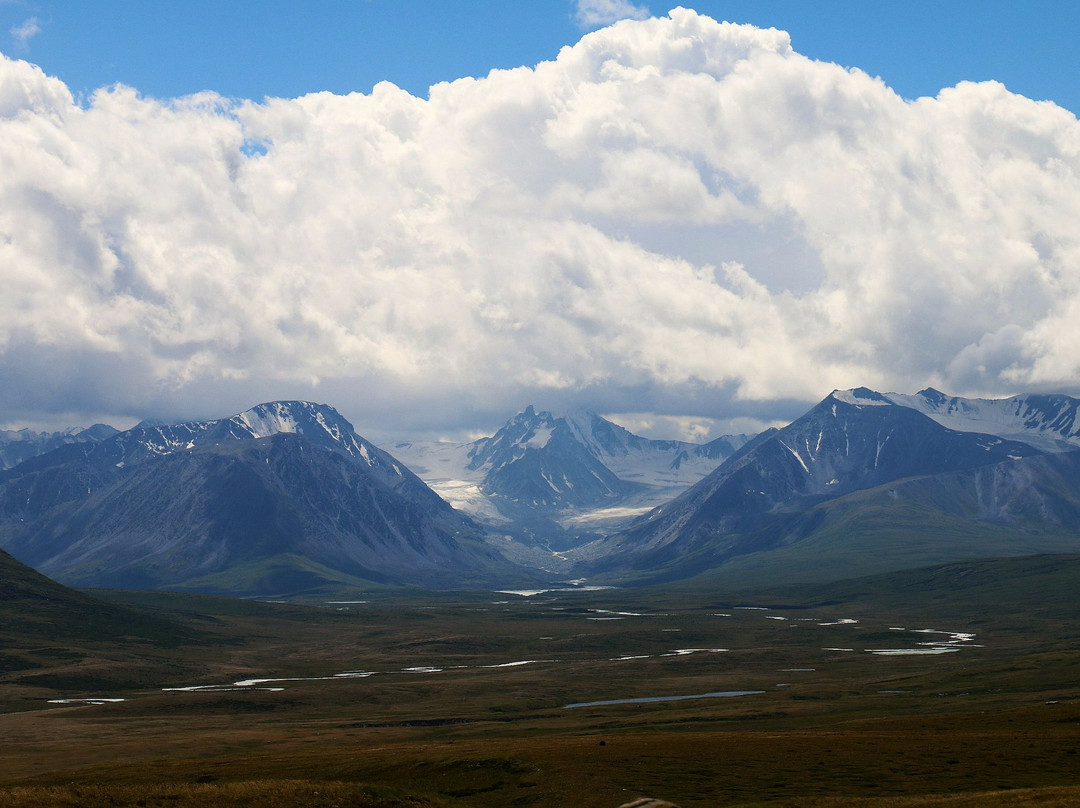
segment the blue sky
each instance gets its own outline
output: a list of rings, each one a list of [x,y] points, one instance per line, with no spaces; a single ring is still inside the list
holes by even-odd
[[[163,2],[155,0],[0,0],[0,52],[34,62],[78,92],[120,82],[161,99],[209,89],[233,98],[291,97],[320,90],[369,92],[376,82],[386,79],[421,97],[432,83],[548,60],[581,37],[583,27],[575,21],[575,5],[564,0],[466,0],[459,2],[426,2],[422,0],[257,0]],[[717,19],[788,30],[796,50],[813,58],[858,67],[883,79],[906,98],[933,94],[962,80],[999,79],[1012,91],[1038,100],[1051,99],[1075,112],[1080,108],[1080,50],[1074,43],[1080,24],[1080,4],[1060,0],[1017,3],[994,0],[867,2],[860,0],[708,0],[686,5]],[[656,14],[667,13],[666,4],[638,4]]]

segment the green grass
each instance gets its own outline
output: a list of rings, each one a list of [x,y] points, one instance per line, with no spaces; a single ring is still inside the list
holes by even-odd
[[[701,577],[711,587],[768,587],[777,583],[817,583],[892,572],[969,559],[1054,553],[1069,554],[1080,551],[1080,536],[1066,531],[1032,533],[1000,525],[989,524],[904,502],[878,502],[862,491],[839,502],[822,505],[829,518],[809,536],[776,548],[731,559]]]
[[[336,591],[348,591],[367,588],[377,585],[373,582],[338,571],[303,556],[287,553],[260,559],[249,564],[229,568],[225,571],[189,580],[175,589],[191,592],[222,594],[255,592],[272,593],[265,597],[292,598]]]

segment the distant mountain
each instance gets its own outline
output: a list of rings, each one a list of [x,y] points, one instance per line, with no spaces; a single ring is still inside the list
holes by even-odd
[[[128,464],[210,444],[232,441],[264,438],[279,434],[298,434],[314,445],[361,460],[371,466],[375,464],[374,455],[383,453],[368,453],[375,447],[355,434],[352,426],[334,408],[324,405],[298,401],[279,401],[265,403],[225,419],[169,424],[146,422],[105,442],[97,456],[104,462]]]
[[[705,574],[714,582],[819,581],[972,558],[1080,550],[1080,427],[1075,423],[1079,400],[1057,395],[1023,395],[998,401],[949,397],[931,388],[910,396],[860,388],[835,391],[790,425],[748,439],[738,436],[703,445],[645,439],[591,412],[556,415],[527,406],[491,437],[460,444],[399,443],[393,456],[369,443],[331,407],[303,402],[269,402],[225,419],[174,424],[145,422],[125,432],[69,441],[0,472],[0,547],[65,584],[125,588],[165,588],[241,594],[282,595],[385,584],[439,588],[532,582],[582,576],[613,583],[670,581]]]
[[[987,433],[1010,439],[1024,441],[1045,451],[1067,451],[1080,447],[1080,421],[1078,415],[1080,400],[1066,395],[1024,394],[998,400],[951,397],[932,388],[927,388],[914,395],[889,393],[884,396],[893,403],[917,410],[942,425],[958,431]]]
[[[761,551],[732,556],[716,565],[704,544],[684,550],[679,573],[674,565],[658,565],[653,575],[683,577],[703,571],[714,586],[750,586],[786,581],[827,581],[950,562],[1043,553],[1080,553],[1080,455],[1080,451],[1052,453],[935,475],[899,480],[819,503],[802,512],[775,515],[771,525],[758,533],[766,541]],[[687,566],[687,559],[697,553],[697,566]],[[635,574],[636,578],[649,580],[649,575]]]
[[[584,543],[668,500],[708,474],[747,440],[746,436],[724,436],[704,445],[672,440],[656,440],[640,437],[596,414],[579,409],[559,416],[529,407],[511,418],[491,437],[468,443],[399,443],[389,448],[452,504],[520,542],[555,552],[554,556],[532,555],[524,561],[553,570],[566,565],[557,552]]]
[[[70,443],[0,474],[0,515],[35,518],[48,508],[90,494],[114,478],[119,470],[178,452],[283,434],[297,434],[313,445],[361,461],[384,479],[409,486],[412,492],[425,497],[427,488],[413,475],[403,474],[401,466],[388,455],[356,435],[351,425],[331,407],[307,402],[283,401],[262,404],[226,419],[189,422],[169,425],[144,423],[99,442]]]
[[[620,479],[626,482],[664,488],[683,488],[708,474],[722,461],[731,455],[750,438],[745,435],[725,435],[705,444],[696,444],[683,441],[650,439],[638,436],[624,428],[588,411],[576,410],[567,414],[562,419],[578,442]]]
[[[490,496],[535,508],[585,507],[618,500],[634,490],[633,484],[623,481],[600,461],[590,445],[582,440],[583,434],[578,424],[564,417],[557,418],[547,412],[538,413],[530,406],[509,421],[492,437],[477,441],[469,453],[468,469],[484,471],[483,491]],[[592,434],[586,433],[586,441]]]
[[[744,435],[724,436],[704,445],[674,440],[657,440],[640,437],[596,414],[581,409],[559,416],[529,407],[511,418],[491,437],[468,443],[399,443],[390,448],[431,485],[454,501],[456,491],[461,506],[474,513],[491,512],[491,500],[505,506],[510,503],[550,513],[562,510],[607,507],[644,492],[660,502],[701,479],[748,440]]]
[[[303,402],[271,402],[223,420],[137,427],[95,445],[69,445],[0,474],[0,543],[9,553],[67,584],[124,588],[177,588],[251,594],[294,592],[333,584],[406,583],[442,587],[527,577],[486,544],[478,527],[450,507],[398,461],[363,438],[331,407]]]
[[[952,473],[1017,462],[1043,454],[1031,445],[990,435],[949,430],[912,407],[898,405],[882,394],[861,387],[851,391],[836,391],[786,428],[763,433],[721,464],[713,473],[668,504],[659,507],[628,530],[581,549],[586,571],[631,569],[642,575],[678,576],[698,572],[745,554],[765,552],[812,535],[824,516],[821,504],[896,481],[917,478],[938,478]]]
[[[72,443],[98,443],[118,433],[113,427],[103,424],[96,424],[86,429],[78,427],[56,432],[35,432],[28,429],[16,430],[0,430],[0,470],[11,468],[28,459]]]

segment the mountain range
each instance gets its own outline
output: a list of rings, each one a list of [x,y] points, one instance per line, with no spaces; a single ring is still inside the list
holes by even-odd
[[[130,588],[175,588],[237,593],[295,592],[331,584],[358,586],[374,582],[436,586],[532,579],[484,543],[482,532],[466,517],[454,510],[398,461],[356,434],[351,425],[331,407],[303,402],[272,402],[225,419],[160,426],[140,426],[97,443],[71,443],[0,473],[0,545],[17,558],[68,585]]]
[[[642,438],[595,414],[581,411],[558,415],[526,407],[490,437],[461,444],[402,442],[382,450],[363,438],[328,405],[286,401],[263,404],[226,419],[176,424],[143,424],[123,432],[95,427],[91,436],[72,431],[55,446],[39,440],[40,453],[0,472],[0,548],[60,582],[82,586],[165,588],[268,596],[392,585],[487,587],[574,577],[619,584],[684,580],[827,580],[957,560],[1080,550],[1080,426],[1076,422],[1079,400],[1060,395],[1026,395],[1000,400],[954,398],[929,388],[913,395],[857,389],[834,392],[789,425],[754,436],[729,436],[704,445]]]
[[[11,468],[28,459],[68,444],[85,442],[98,443],[117,433],[115,428],[102,424],[96,424],[88,428],[73,428],[56,432],[36,432],[29,429],[15,430],[0,430],[0,470]]]
[[[678,494],[707,475],[749,439],[747,435],[726,435],[705,444],[644,438],[592,412],[578,409],[558,416],[529,406],[508,420],[493,436],[466,443],[401,442],[387,447],[452,504],[495,529],[556,550],[571,548],[602,531],[618,527]]]
[[[703,570],[722,569],[731,576],[790,577],[819,581],[847,570],[860,574],[965,558],[1076,550],[1080,510],[1080,455],[1073,450],[1071,421],[1062,414],[1079,402],[1065,397],[1018,397],[1001,402],[949,398],[929,388],[911,397],[859,389],[834,392],[789,426],[760,434],[699,483],[624,530],[579,549],[576,556],[584,573],[650,581],[684,578]]]
[[[1077,419],[1080,400],[1064,395],[1026,394],[998,400],[950,397],[932,388],[928,388],[914,395],[890,393],[884,396],[892,403],[917,410],[943,426],[959,431],[988,433],[1005,438],[1019,440],[1050,452],[1080,448],[1080,424]]]

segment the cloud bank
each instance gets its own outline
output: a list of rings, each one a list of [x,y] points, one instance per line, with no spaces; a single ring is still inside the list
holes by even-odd
[[[773,413],[857,384],[908,391],[930,384],[958,394],[1006,394],[1034,388],[1079,389],[1080,342],[1080,124],[1066,109],[1011,94],[998,83],[960,84],[932,98],[905,101],[877,78],[796,54],[784,32],[727,24],[678,8],[664,18],[625,22],[587,35],[548,63],[433,86],[424,100],[383,82],[368,95],[322,93],[258,103],[205,94],[160,102],[123,86],[100,90],[81,106],[63,83],[23,60],[0,60],[0,422],[80,413],[222,415],[266,398],[301,397],[329,401],[364,427],[463,426],[483,413],[504,415],[530,401],[579,398],[600,411],[722,417]]]

